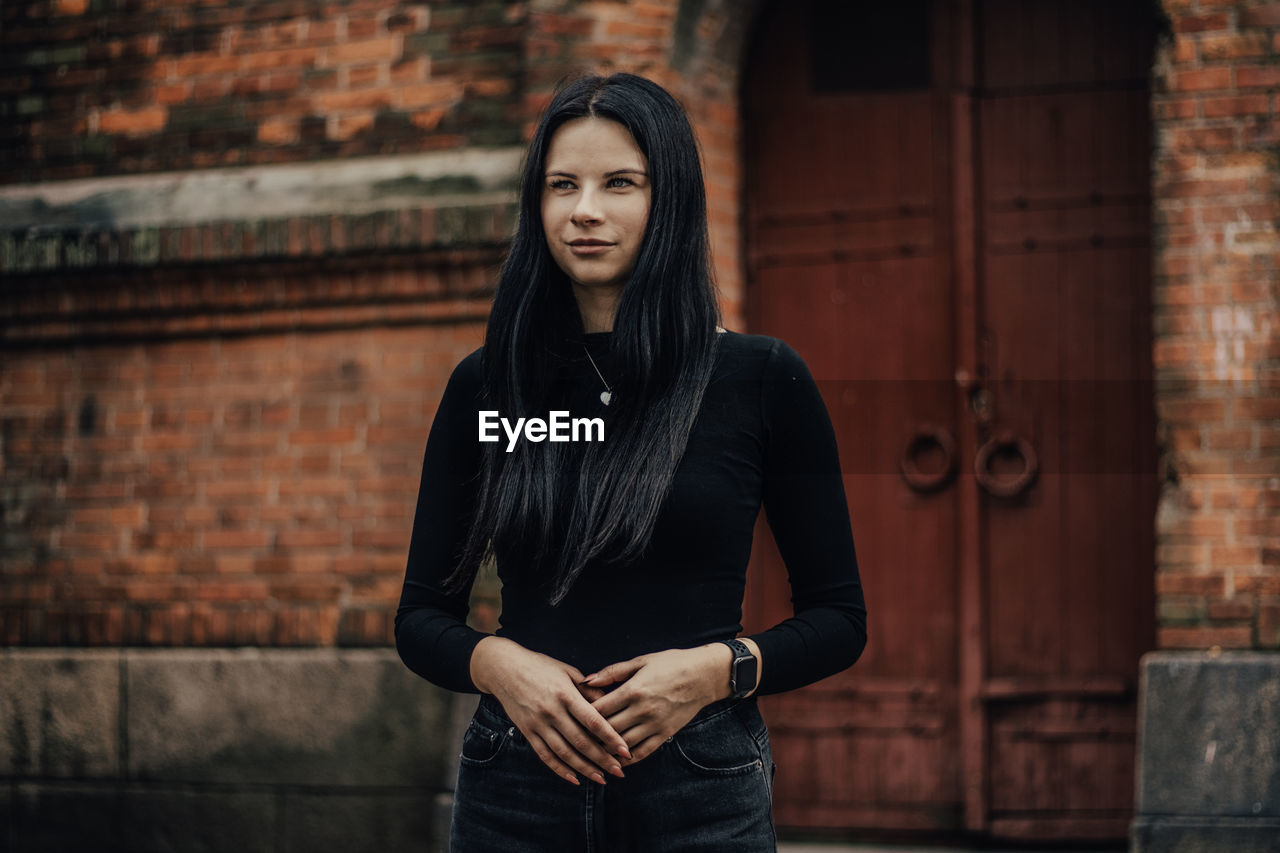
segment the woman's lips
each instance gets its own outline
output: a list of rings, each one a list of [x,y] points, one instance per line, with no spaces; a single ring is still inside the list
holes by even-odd
[[[570,243],[569,246],[572,252],[576,255],[591,255],[601,253],[613,248],[614,244],[606,243]]]

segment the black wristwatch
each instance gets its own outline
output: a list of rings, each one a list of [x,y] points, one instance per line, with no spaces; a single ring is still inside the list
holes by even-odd
[[[719,641],[729,646],[733,653],[733,657],[730,673],[730,685],[733,698],[738,699],[746,697],[756,686],[758,671],[758,661],[747,645],[739,639]]]

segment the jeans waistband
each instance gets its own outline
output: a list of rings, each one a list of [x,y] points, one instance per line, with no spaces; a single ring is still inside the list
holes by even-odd
[[[740,705],[754,705],[756,701],[756,696],[751,696],[744,699],[728,698],[716,701],[702,708],[686,725],[694,724]],[[488,711],[508,723],[512,722],[499,701],[492,694],[481,694],[479,707]]]

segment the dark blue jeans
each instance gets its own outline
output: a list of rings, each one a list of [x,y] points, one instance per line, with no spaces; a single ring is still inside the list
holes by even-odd
[[[580,787],[571,785],[548,769],[492,696],[483,696],[464,737],[454,804],[450,853],[546,853],[642,851],[646,853],[774,853],[776,846],[771,805],[774,766],[766,727],[754,699],[721,701],[705,708],[668,742],[640,762],[624,768],[625,780],[607,774],[604,787],[584,778]]]

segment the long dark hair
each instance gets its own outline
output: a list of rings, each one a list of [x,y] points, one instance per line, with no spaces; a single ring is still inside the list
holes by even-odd
[[[482,465],[472,526],[449,585],[463,589],[490,554],[519,553],[532,559],[537,582],[546,584],[551,604],[562,600],[589,561],[620,567],[643,555],[684,450],[714,365],[719,311],[710,267],[705,192],[696,139],[682,106],[662,87],[635,74],[585,75],[561,84],[540,121],[523,163],[518,226],[500,276],[488,323],[482,358],[488,407],[507,418],[541,416],[565,396],[563,376],[555,367],[577,347],[584,328],[569,280],[550,255],[540,214],[546,156],[553,134],[566,121],[584,116],[610,119],[627,128],[647,160],[651,192],[647,225],[633,271],[622,292],[610,338],[614,399],[605,442],[584,443],[575,451],[563,443],[519,441],[509,454],[503,442],[482,444]]]

